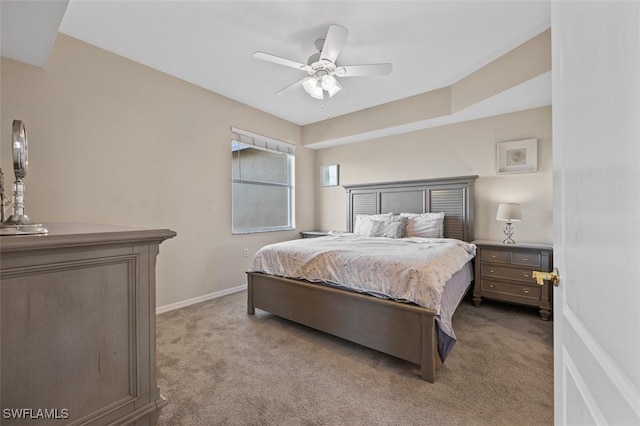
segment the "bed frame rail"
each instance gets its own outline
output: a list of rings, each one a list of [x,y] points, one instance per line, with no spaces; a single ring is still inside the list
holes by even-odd
[[[435,379],[436,356],[433,350],[436,346],[435,311],[414,305],[399,303],[367,295],[324,286],[312,283],[267,275],[262,273],[248,272],[248,314],[253,315],[257,308],[287,319],[419,365],[421,369],[421,377],[432,384]]]

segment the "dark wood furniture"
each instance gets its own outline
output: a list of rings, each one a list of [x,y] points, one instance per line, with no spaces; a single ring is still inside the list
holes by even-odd
[[[1,270],[1,399],[3,415],[6,409],[34,409],[30,415],[37,416],[37,408],[50,410],[48,418],[3,418],[2,425],[125,425],[155,425],[160,410],[167,402],[160,394],[155,377],[155,266],[160,242],[177,235],[171,230],[70,223],[45,224],[49,235],[0,236]]]
[[[543,320],[548,320],[552,312],[551,297],[552,292],[550,283],[545,280],[544,285],[538,285],[533,277],[532,270],[550,272],[553,268],[553,249],[551,245],[539,244],[518,243],[514,245],[507,245],[497,241],[490,241],[478,240],[473,242],[477,247],[475,262],[475,282],[473,294],[473,299],[476,306],[480,305],[483,298],[538,307],[540,315]]]
[[[326,236],[330,235],[330,231],[301,231],[300,233],[302,238],[314,238]]]
[[[419,365],[422,379],[434,383],[437,357],[437,334],[435,320],[436,311],[409,304],[396,302],[307,282],[250,272],[248,276],[248,314],[253,315],[257,308]],[[445,237],[471,241],[473,237],[474,209],[474,183],[477,176],[345,186],[348,204],[347,227],[352,232],[356,214],[400,213],[445,212]]]

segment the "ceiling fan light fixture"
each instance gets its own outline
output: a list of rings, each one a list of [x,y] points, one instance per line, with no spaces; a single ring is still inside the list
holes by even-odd
[[[324,99],[323,90],[319,80],[314,77],[310,77],[303,81],[303,87],[306,92],[310,94],[313,98],[318,99]]]
[[[302,84],[304,89],[307,93],[311,94],[314,88],[317,87],[317,82],[315,78],[313,77],[308,77],[308,78],[304,80]]]
[[[331,98],[343,89],[336,77],[353,77],[379,75],[389,75],[392,70],[392,64],[388,63],[336,66],[336,60],[339,55],[348,33],[348,29],[342,26],[334,24],[329,26],[326,38],[316,40],[316,46],[319,52],[312,54],[308,59],[307,64],[284,58],[259,51],[254,52],[254,58],[282,65],[302,71],[308,72],[309,76],[298,81],[277,92],[278,94],[303,86],[304,90],[315,99],[325,99],[325,93]]]
[[[331,75],[328,74],[323,76],[321,80],[321,84],[323,89],[329,92],[337,86],[335,77]]]
[[[312,93],[309,94],[313,97],[313,98],[321,100],[324,99],[323,91],[321,87],[317,85],[316,89],[314,89]]]
[[[334,85],[329,89],[327,91],[329,95],[329,97],[332,97],[336,94],[341,90],[341,87],[337,84]]]

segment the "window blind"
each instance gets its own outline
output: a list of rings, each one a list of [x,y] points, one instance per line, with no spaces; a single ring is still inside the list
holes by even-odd
[[[254,133],[233,127],[231,128],[232,134],[232,141],[234,142],[252,146],[256,148],[274,152],[283,153],[294,155],[295,153],[295,145]]]

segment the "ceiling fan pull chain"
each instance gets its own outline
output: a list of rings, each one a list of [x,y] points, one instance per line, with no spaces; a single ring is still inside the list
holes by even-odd
[[[330,99],[329,97],[326,101],[326,109],[327,119],[329,119],[331,118],[329,105]],[[321,109],[325,109],[325,105],[323,102],[320,107]]]

